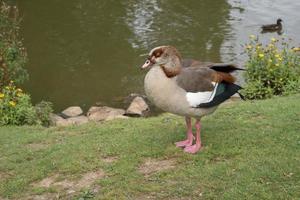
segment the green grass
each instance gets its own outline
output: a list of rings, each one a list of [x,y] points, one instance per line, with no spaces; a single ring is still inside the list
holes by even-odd
[[[300,94],[292,96],[276,98],[262,101],[233,103],[221,107],[214,114],[202,119],[202,138],[205,148],[196,155],[190,155],[175,147],[173,143],[184,138],[185,132],[184,119],[167,113],[158,117],[143,119],[118,120],[99,124],[90,123],[82,126],[62,128],[20,127],[0,127],[0,197],[20,199],[30,196],[46,193],[59,193],[63,199],[68,197],[57,187],[44,188],[31,185],[47,177],[58,174],[61,179],[77,180],[84,173],[101,169],[105,172],[105,176],[94,183],[101,188],[97,193],[93,193],[87,189],[79,191],[73,198],[120,199],[196,199],[300,199]],[[174,159],[176,163],[174,168],[158,171],[145,177],[138,169],[141,164],[149,158],[160,160]],[[103,157],[114,156],[118,159],[111,163],[104,162]]]

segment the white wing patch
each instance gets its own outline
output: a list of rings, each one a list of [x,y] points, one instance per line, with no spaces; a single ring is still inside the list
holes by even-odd
[[[212,82],[213,86],[214,84],[214,89],[213,91],[201,92],[194,93],[190,92],[187,93],[186,96],[188,102],[192,107],[196,107],[200,104],[202,103],[206,103],[210,102],[214,98],[218,84],[219,83]]]

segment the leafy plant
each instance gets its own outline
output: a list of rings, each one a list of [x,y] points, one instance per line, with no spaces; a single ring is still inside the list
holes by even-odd
[[[298,48],[291,49],[287,41],[283,38],[279,40],[274,38],[273,37],[268,44],[264,45],[260,43],[258,38],[252,35],[250,38],[250,42],[245,46],[247,54],[249,58],[246,64],[247,70],[245,74],[245,77],[247,84],[243,92],[243,93],[247,99],[260,99],[269,98],[275,95],[281,95],[291,93],[300,92],[300,57],[298,53],[297,55]]]
[[[35,124],[39,124],[41,123],[34,108],[31,103],[31,99],[29,95],[25,94],[20,88],[16,88],[16,86],[11,81],[9,85],[4,87],[0,92],[0,125],[21,125],[28,124],[30,125]]]
[[[35,106],[35,110],[38,118],[41,122],[43,126],[48,126],[46,127],[50,126],[50,115],[53,111],[53,104],[50,102],[44,101],[42,101],[36,105]]]
[[[28,78],[27,72],[24,68],[25,64],[27,60],[27,56],[26,51],[20,39],[18,34],[20,21],[18,15],[18,9],[15,7],[6,5],[2,0],[0,3],[0,89],[9,84],[10,80],[14,80],[15,83],[19,84]]]
[[[92,199],[96,196],[95,195],[92,191],[88,190],[87,190],[83,192],[82,193],[77,199],[79,200],[83,200]]]
[[[0,125],[7,125],[40,124],[48,127],[50,123],[50,114],[52,111],[52,103],[43,101],[34,107],[31,102],[31,99],[29,95],[24,93],[20,88],[16,88],[15,83],[19,84],[28,78],[27,72],[24,68],[27,58],[26,51],[18,35],[20,21],[18,15],[18,8],[10,6],[1,1],[0,4]]]

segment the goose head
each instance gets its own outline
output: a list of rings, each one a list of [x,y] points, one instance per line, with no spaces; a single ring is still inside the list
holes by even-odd
[[[162,68],[167,77],[172,77],[177,75],[180,71],[182,66],[181,65],[181,56],[177,49],[175,47],[171,46],[160,46],[154,48],[150,51],[149,55],[145,62],[142,66],[141,68],[144,69],[149,69],[155,66],[158,66]]]

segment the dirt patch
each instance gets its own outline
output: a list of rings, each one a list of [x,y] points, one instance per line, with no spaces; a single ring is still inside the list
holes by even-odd
[[[75,193],[79,191],[84,188],[88,188],[92,186],[94,183],[105,175],[103,171],[101,170],[97,170],[99,171],[89,172],[85,174],[78,180],[70,180],[66,179],[59,181],[56,180],[60,177],[59,176],[58,174],[48,177],[37,183],[31,184],[35,187],[42,187],[46,188],[55,187],[61,190],[62,190],[68,195]],[[54,196],[50,198],[48,198],[47,193],[46,196],[44,194],[40,195],[32,196],[32,199],[36,199],[41,200],[46,199],[55,199]],[[100,188],[96,189],[99,190],[99,189]]]
[[[138,168],[139,172],[143,174],[145,177],[149,176],[154,173],[170,169],[175,168],[176,164],[176,160],[174,159],[162,160],[152,159],[148,159]]]
[[[42,187],[49,188],[55,181],[59,175],[57,174],[54,175],[50,177],[45,178],[39,182],[38,183],[34,183],[33,186],[38,187]]]
[[[0,180],[3,180],[8,178],[13,174],[2,172],[0,172]],[[1,199],[0,198],[0,200],[1,200]]]
[[[133,199],[138,200],[154,200],[158,198],[150,194],[147,195],[145,194],[142,195],[138,196]]]
[[[76,183],[73,181],[71,181],[66,179],[58,182],[56,182],[51,185],[55,186],[59,186],[59,188],[67,189],[71,188],[70,189],[74,187]]]
[[[58,194],[50,193],[44,193],[46,194],[39,195],[35,195],[26,197],[25,200],[56,200],[60,199],[60,196]]]
[[[107,156],[109,157],[105,157],[101,159],[106,163],[112,163],[118,160],[118,157],[114,156]]]
[[[31,144],[27,144],[26,147],[34,151],[36,151],[48,148],[49,145],[48,144],[40,143],[29,143]]]
[[[249,117],[251,121],[259,121],[267,119],[268,118],[264,115],[259,113],[254,113],[253,115]]]
[[[91,186],[94,182],[103,177],[104,177],[105,174],[104,173],[101,169],[101,172],[100,170],[98,171],[86,173],[78,182],[77,181],[76,188],[86,188]]]

